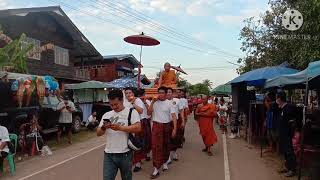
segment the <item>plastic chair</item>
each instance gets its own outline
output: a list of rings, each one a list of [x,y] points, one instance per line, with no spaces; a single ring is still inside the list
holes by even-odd
[[[18,136],[15,134],[9,134],[10,141],[14,144],[14,152],[9,152],[8,156],[7,157],[8,163],[9,161],[10,171],[11,175],[15,175],[16,169],[15,159],[16,149],[17,151]],[[1,165],[0,170],[4,171],[3,162]]]

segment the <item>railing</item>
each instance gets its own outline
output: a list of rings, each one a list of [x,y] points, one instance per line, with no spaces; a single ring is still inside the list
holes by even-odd
[[[87,69],[75,68],[75,77],[79,79],[90,80],[90,71]]]

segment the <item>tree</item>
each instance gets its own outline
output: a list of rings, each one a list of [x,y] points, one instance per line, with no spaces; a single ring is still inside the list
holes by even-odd
[[[26,36],[25,34],[22,34],[19,39],[16,39],[12,41],[6,45],[2,48],[0,48],[0,68],[3,69],[8,66],[13,67],[14,71],[14,72],[23,73],[27,73],[28,71],[26,60],[27,60],[28,53],[33,47],[33,45],[29,44],[24,44]],[[2,36],[3,32],[0,25],[0,36],[1,34]]]
[[[211,89],[213,84],[209,79],[205,79],[205,81],[204,79],[202,83],[208,87],[210,89]]]
[[[190,95],[194,95],[203,94],[208,95],[210,94],[210,90],[208,86],[206,84],[200,83],[196,83],[198,84],[193,85],[188,88],[188,93],[189,91]]]
[[[320,1],[316,0],[269,0],[270,10],[268,10],[257,18],[252,17],[245,20],[245,25],[240,33],[240,40],[242,40],[241,50],[246,53],[245,57],[238,60],[242,65],[238,70],[240,74],[260,67],[278,65],[287,60],[291,66],[295,68],[302,69],[306,68],[309,63],[320,57],[320,43],[318,35],[320,28]],[[282,27],[282,20],[281,19],[284,12],[290,8],[297,9],[303,14],[304,24],[298,31],[289,31]],[[297,37],[298,34],[298,38],[280,38],[288,36]],[[306,34],[307,38],[299,39]]]

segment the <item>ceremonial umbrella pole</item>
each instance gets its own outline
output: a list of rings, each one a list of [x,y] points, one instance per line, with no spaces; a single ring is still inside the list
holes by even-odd
[[[131,44],[140,45],[140,56],[138,70],[138,88],[141,88],[141,71],[142,63],[141,65],[142,53],[142,46],[155,46],[160,44],[160,42],[156,39],[152,37],[144,35],[143,31],[141,34],[137,35],[127,36],[129,37],[124,38],[124,41]]]

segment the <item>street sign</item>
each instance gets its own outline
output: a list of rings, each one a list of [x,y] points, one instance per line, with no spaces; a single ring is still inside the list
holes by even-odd
[[[288,30],[293,31],[295,31],[301,28],[303,24],[303,17],[301,13],[297,10],[292,9],[288,9],[283,15],[282,20],[282,26]]]

